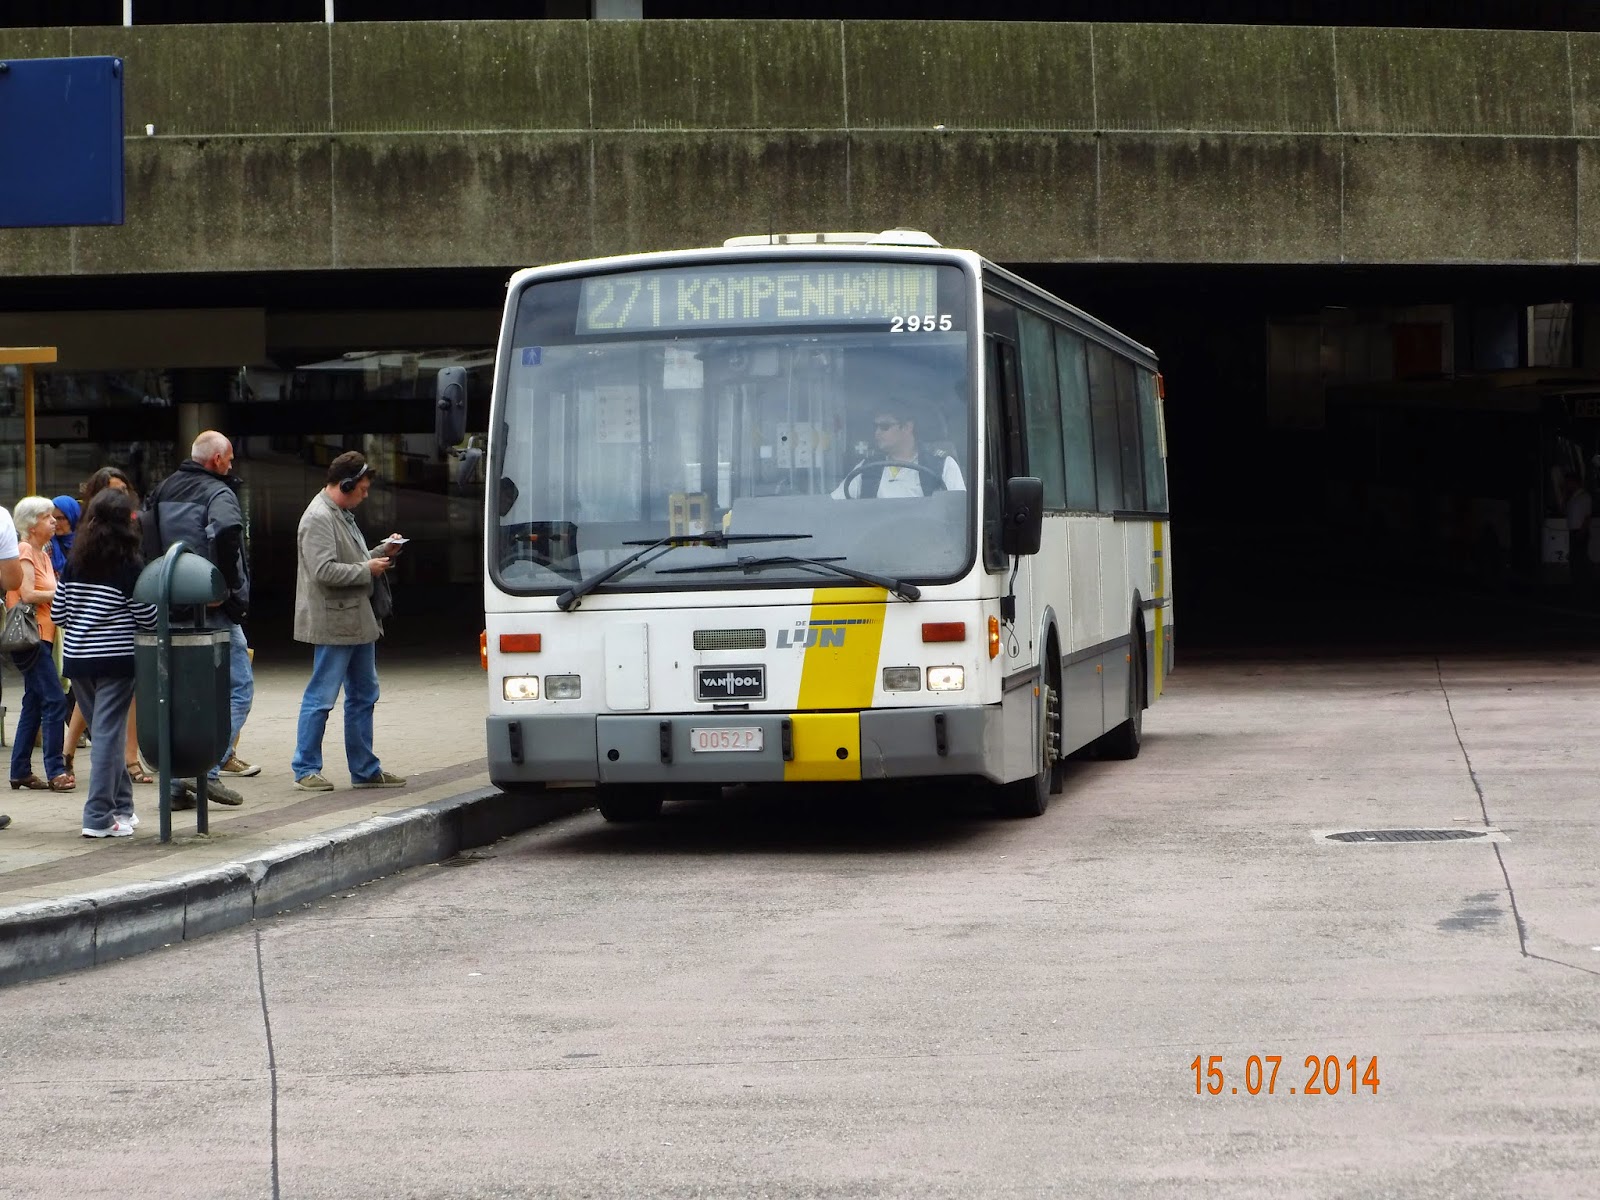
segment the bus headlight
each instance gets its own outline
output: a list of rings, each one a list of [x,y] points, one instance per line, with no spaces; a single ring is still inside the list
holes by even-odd
[[[960,666],[927,667],[927,688],[931,691],[952,691],[964,689],[964,668]]]
[[[537,676],[503,676],[503,696],[506,701],[516,701],[537,700],[539,696],[539,680]]]
[[[901,667],[886,667],[883,671],[883,687],[885,691],[915,691],[920,690],[922,670],[914,666],[903,666]]]
[[[545,698],[550,701],[579,699],[581,695],[581,677],[577,675],[549,675],[544,678]]]

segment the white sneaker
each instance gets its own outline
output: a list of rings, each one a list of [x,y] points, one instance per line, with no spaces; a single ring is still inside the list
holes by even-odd
[[[140,819],[137,814],[132,812],[118,816],[116,819],[124,822],[132,828],[136,829],[140,823]]]
[[[94,829],[84,826],[81,831],[83,837],[88,838],[127,837],[132,836],[134,831],[133,826],[127,820],[120,818],[114,818],[112,825],[104,829]]]

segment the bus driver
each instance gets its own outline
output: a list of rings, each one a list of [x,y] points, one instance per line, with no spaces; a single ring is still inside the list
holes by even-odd
[[[833,498],[914,497],[945,490],[965,491],[964,479],[955,459],[920,442],[917,432],[915,407],[903,399],[892,397],[876,408],[873,425],[876,452],[861,460],[831,493]]]

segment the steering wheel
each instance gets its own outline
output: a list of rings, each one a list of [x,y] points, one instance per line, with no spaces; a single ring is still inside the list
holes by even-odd
[[[895,467],[915,470],[936,483],[942,482],[942,472],[916,462],[890,459],[864,461],[848,472],[839,486],[844,490],[845,497],[849,499],[858,499],[863,498],[860,494],[852,495],[847,488],[850,482],[868,471],[888,467]],[[931,489],[925,486],[924,495]]]

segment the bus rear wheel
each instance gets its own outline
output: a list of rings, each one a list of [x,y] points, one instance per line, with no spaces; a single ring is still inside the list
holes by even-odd
[[[597,805],[602,816],[606,821],[616,823],[629,823],[653,820],[660,815],[664,799],[659,789],[653,790],[642,786],[603,785],[597,789]]]
[[[1042,687],[1039,710],[1040,728],[1038,732],[1039,759],[1037,773],[1023,779],[1000,785],[995,793],[994,808],[998,816],[1014,818],[1031,818],[1040,816],[1048,809],[1051,795],[1060,790],[1057,768],[1060,740],[1060,692],[1052,680]]]

